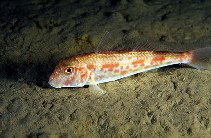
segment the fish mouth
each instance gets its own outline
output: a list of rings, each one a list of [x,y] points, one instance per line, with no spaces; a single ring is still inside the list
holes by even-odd
[[[48,84],[53,87],[56,88],[61,88],[61,85],[60,87],[58,83],[51,82],[53,81],[48,81]]]

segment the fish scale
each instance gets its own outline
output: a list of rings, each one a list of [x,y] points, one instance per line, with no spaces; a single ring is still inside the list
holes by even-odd
[[[86,56],[84,57],[78,58],[79,61],[86,64],[88,69],[93,77],[90,77],[87,82],[86,85],[90,85],[97,84],[105,82],[113,81],[119,79],[132,75],[148,70],[158,68],[164,66],[180,63],[186,63],[190,61],[191,57],[191,53],[190,52],[180,53],[182,52],[175,53],[167,52],[163,52],[141,51],[131,51],[133,52],[125,51],[115,51],[117,52],[106,53],[102,53],[96,54],[97,53],[90,54],[87,58]]]

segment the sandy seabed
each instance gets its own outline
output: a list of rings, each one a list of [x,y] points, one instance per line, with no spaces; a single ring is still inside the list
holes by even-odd
[[[6,1],[1,1],[0,8],[0,125],[0,137],[198,137],[211,137],[211,71],[199,70],[184,66],[175,66],[167,67],[151,72],[146,72],[117,81],[101,84],[100,87],[107,91],[106,95],[100,96],[91,88],[73,88],[57,89],[50,87],[47,83],[49,76],[60,59],[76,54],[86,52],[95,49],[104,33],[108,31],[119,40],[123,37],[136,38],[145,38],[162,43],[166,45],[154,45],[154,48],[160,50],[188,50],[208,46],[211,42],[211,2],[204,0],[112,0],[88,0],[84,1],[80,0],[34,0]]]

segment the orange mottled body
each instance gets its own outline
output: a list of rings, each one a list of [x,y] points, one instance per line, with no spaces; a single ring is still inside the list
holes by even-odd
[[[93,85],[105,82],[113,81],[118,79],[149,70],[157,68],[174,64],[183,63],[189,63],[192,58],[192,52],[172,52],[138,51],[111,51],[113,52],[93,53],[85,54],[67,58],[61,61],[57,66],[54,72],[51,76],[49,82],[52,86],[57,88],[64,87],[81,87],[85,85]]]
[[[86,84],[96,84],[105,82],[112,81],[125,77],[138,73],[148,70],[156,68],[173,64],[184,63],[185,63],[189,62],[191,58],[191,54],[190,52],[178,53],[165,52],[143,51],[113,51],[115,52],[101,53],[97,53],[99,54],[94,53],[78,57],[79,61],[86,64],[87,69],[91,72],[91,76],[94,76],[89,78]]]

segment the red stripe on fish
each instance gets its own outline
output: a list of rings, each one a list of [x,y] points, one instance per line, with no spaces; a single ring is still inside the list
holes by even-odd
[[[162,63],[166,58],[163,56],[159,57],[154,57],[151,61],[152,66],[153,65],[158,63]]]

